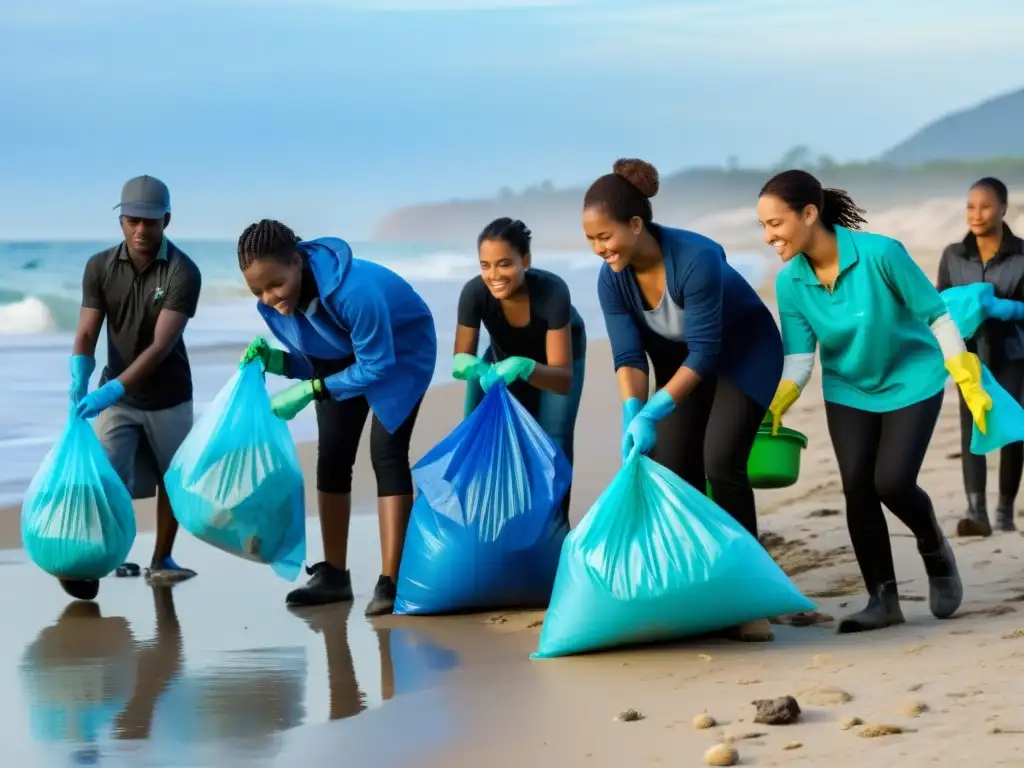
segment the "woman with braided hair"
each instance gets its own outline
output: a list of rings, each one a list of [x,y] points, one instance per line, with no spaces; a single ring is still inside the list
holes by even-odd
[[[310,582],[287,595],[289,605],[305,606],[354,600],[347,559],[353,465],[367,416],[373,411],[370,441],[371,458],[377,482],[382,571],[365,614],[372,616],[393,612],[396,582],[413,496],[408,447],[419,407],[433,376],[437,351],[434,321],[426,303],[404,279],[381,265],[353,257],[349,244],[334,237],[302,242],[289,227],[271,219],[249,225],[238,240],[239,265],[249,288],[258,299],[258,311],[285,350],[273,349],[262,337],[252,341],[241,362],[261,358],[266,372],[301,380],[272,398],[272,410],[287,421],[315,401],[319,438],[317,468],[318,504],[325,560],[307,568]]]
[[[757,538],[755,499],[747,473],[748,456],[782,374],[782,338],[772,315],[746,280],[728,264],[721,244],[699,234],[653,223],[651,200],[660,187],[656,168],[641,160],[621,159],[614,164],[613,172],[597,179],[584,195],[583,228],[595,254],[604,260],[598,283],[598,293],[612,349],[617,380],[623,403],[623,460],[635,452],[647,454],[697,489],[709,482],[715,502]],[[774,638],[766,617],[734,627],[728,635],[742,641],[769,641]],[[649,398],[649,361],[654,370],[656,392]]]

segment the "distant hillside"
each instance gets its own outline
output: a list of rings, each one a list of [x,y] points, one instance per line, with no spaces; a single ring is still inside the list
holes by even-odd
[[[882,162],[903,166],[946,160],[968,160],[996,157],[1024,157],[1024,88],[995,98],[970,108],[941,117],[898,144],[882,156]]]
[[[825,185],[847,189],[870,215],[939,198],[962,199],[969,185],[982,176],[996,175],[1015,191],[1024,187],[1024,89],[942,118],[890,149],[879,160],[841,165],[802,146],[792,148],[771,168],[695,168],[672,173],[662,172],[661,192],[653,202],[657,219],[680,226],[706,225],[705,233],[737,248],[759,237],[754,208],[759,189],[773,173],[786,168],[801,168],[814,172]],[[574,248],[584,247],[579,216],[584,188],[556,189],[547,181],[517,192],[503,187],[492,199],[455,200],[410,206],[393,211],[377,223],[372,236],[376,240],[450,243],[457,246],[472,242],[485,223],[501,215],[521,218],[532,228],[537,247]]]

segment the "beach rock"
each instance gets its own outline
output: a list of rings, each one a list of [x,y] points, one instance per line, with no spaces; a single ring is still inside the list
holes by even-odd
[[[712,728],[718,724],[713,717],[706,713],[696,715],[693,719],[693,727],[700,730]]]
[[[845,704],[853,700],[853,696],[844,690],[837,687],[827,686],[823,686],[800,693],[800,697],[813,706],[837,706]]]
[[[616,721],[623,722],[635,722],[644,719],[644,715],[637,710],[631,708],[622,711],[614,718]]]
[[[840,726],[842,730],[849,730],[855,727],[863,724],[863,720],[861,718],[853,716],[842,719]]]
[[[719,744],[712,747],[705,753],[704,760],[705,764],[711,766],[732,766],[738,764],[739,760],[739,755],[735,748],[730,745],[724,744]]]
[[[798,703],[794,697],[788,695],[772,699],[760,699],[752,702],[757,711],[753,722],[768,725],[785,725],[795,723],[799,718],[801,711]]]

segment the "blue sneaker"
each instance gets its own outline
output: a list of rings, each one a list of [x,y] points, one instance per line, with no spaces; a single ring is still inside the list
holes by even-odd
[[[176,583],[190,579],[197,575],[195,571],[181,566],[176,563],[171,556],[166,556],[160,560],[158,565],[154,567],[152,565],[146,572],[146,579],[151,584],[163,585]]]

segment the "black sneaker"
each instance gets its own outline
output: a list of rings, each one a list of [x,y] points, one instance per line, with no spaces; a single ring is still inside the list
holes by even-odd
[[[325,562],[321,562],[306,568],[306,572],[311,576],[306,585],[290,592],[286,598],[286,604],[293,606],[311,606],[342,602],[349,602],[354,600],[350,574],[349,570],[340,570]]]
[[[84,600],[88,601],[93,600],[97,597],[99,589],[99,580],[91,579],[74,580],[70,579],[59,579],[60,584],[65,592],[70,596],[78,600]]]
[[[374,589],[373,597],[367,606],[364,614],[369,617],[376,616],[385,615],[393,613],[397,590],[395,581],[390,577],[381,574]]]

